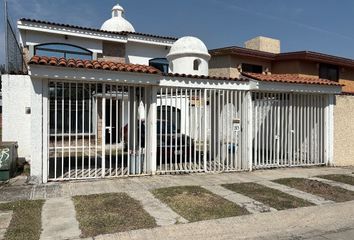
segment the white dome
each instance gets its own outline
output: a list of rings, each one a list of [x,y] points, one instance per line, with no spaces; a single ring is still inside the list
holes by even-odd
[[[112,8],[112,18],[108,20],[102,25],[101,30],[115,32],[120,32],[124,31],[129,32],[135,32],[135,30],[131,23],[124,18],[124,8],[118,4]]]
[[[183,37],[176,41],[172,46],[168,55],[167,54],[167,58],[172,58],[178,56],[185,55],[202,56],[203,58],[207,58],[207,60],[210,60],[210,55],[206,46],[201,40],[195,37],[187,36],[188,37]]]

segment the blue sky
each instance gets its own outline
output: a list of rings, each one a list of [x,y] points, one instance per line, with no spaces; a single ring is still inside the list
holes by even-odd
[[[126,9],[126,17],[134,26],[138,32],[180,37],[187,35],[197,36],[205,42],[209,49],[234,45],[242,46],[245,41],[259,35],[281,39],[283,52],[291,51],[308,50],[316,51],[350,58],[354,58],[354,0],[298,0],[294,1],[288,0],[149,0],[120,0],[119,3]],[[25,17],[97,28],[111,15],[110,10],[118,0],[8,0],[10,13],[14,22],[21,17]],[[0,30],[0,62],[3,62],[4,54],[4,48],[3,31]],[[1,11],[0,26],[3,29],[3,14]]]

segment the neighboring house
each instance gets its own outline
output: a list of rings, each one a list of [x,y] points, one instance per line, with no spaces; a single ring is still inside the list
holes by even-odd
[[[211,57],[205,44],[195,37],[173,38],[135,32],[134,26],[123,17],[124,10],[119,4],[112,8],[112,17],[98,29],[27,19],[18,20],[21,42],[28,67],[28,75],[4,75],[3,80],[3,91],[4,141],[18,141],[19,156],[30,162],[32,179],[39,182],[177,173],[247,171],[257,168],[328,165],[333,164],[333,117],[334,95],[342,92],[339,82],[320,79],[296,78],[281,79],[277,81],[261,78],[257,75],[218,77],[212,71],[209,76],[209,62]]]
[[[212,58],[210,62],[210,73],[216,76],[223,77],[238,77],[242,75],[260,80],[279,81],[294,79],[302,79],[309,82],[321,79],[325,79],[337,82],[343,85],[343,93],[336,96],[336,105],[334,117],[335,118],[334,145],[335,160],[334,162],[336,166],[354,165],[354,141],[352,141],[354,133],[354,127],[350,124],[354,116],[354,60],[326,54],[308,51],[290,52],[282,53],[280,47],[280,41],[278,40],[265,37],[258,37],[246,42],[244,48],[234,46],[211,50],[210,51]]]

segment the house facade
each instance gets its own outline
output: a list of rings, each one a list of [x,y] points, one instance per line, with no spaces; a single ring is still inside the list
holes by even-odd
[[[272,79],[256,73],[252,74],[222,76],[209,66],[217,61],[201,40],[190,36],[178,38],[160,36],[136,32],[134,26],[124,18],[124,10],[119,4],[112,8],[112,16],[98,29],[27,19],[18,20],[21,41],[29,72],[25,75],[6,75],[2,76],[3,96],[3,141],[17,141],[19,146],[19,156],[30,163],[32,179],[37,182],[55,181],[180,173],[248,171],[259,168],[324,165],[333,164],[333,121],[334,95],[342,92],[342,85],[335,81],[302,77]]]
[[[261,74],[257,77],[264,78],[268,78],[274,80],[284,79],[293,77],[304,78],[310,80],[325,79],[337,82],[343,85],[343,92],[335,97],[334,122],[334,164],[337,166],[346,166],[354,164],[353,153],[354,145],[352,141],[354,130],[350,123],[354,116],[350,110],[354,103],[354,60],[331,55],[308,51],[291,52],[283,53],[281,52],[279,40],[263,37],[258,37],[246,42],[244,47],[228,47],[211,50],[212,59],[210,63],[210,73],[216,76],[225,77],[236,77],[242,75],[250,75],[251,72],[255,76]]]

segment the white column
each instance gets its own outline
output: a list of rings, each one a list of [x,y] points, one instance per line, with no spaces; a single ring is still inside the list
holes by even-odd
[[[43,123],[42,128],[43,126],[42,140],[43,144],[42,151],[42,182],[47,184],[48,180],[48,171],[49,151],[49,145],[48,147],[49,141],[49,132],[50,134],[49,117],[50,113],[49,108],[49,84],[48,80],[42,80],[42,89],[43,94],[42,99],[42,107]]]
[[[334,160],[333,150],[334,140],[334,115],[333,117],[334,112],[335,96],[333,95],[328,95],[326,102],[325,117],[325,130],[324,128],[325,134],[325,161],[326,165],[331,166],[335,165]]]
[[[146,141],[147,165],[147,171],[153,175],[155,175],[157,166],[156,167],[157,153],[157,87],[147,87],[145,88],[145,92],[147,95],[147,114],[146,123],[147,137]]]
[[[253,93],[249,92],[246,94],[247,110],[247,148],[246,146],[247,152],[247,156],[249,167],[249,171],[252,171],[253,169],[253,127],[254,129],[253,122],[253,109],[252,94]]]

